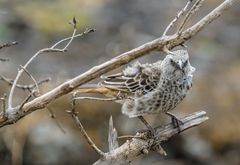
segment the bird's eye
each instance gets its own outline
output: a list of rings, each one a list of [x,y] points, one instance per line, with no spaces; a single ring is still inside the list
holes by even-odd
[[[187,66],[188,62],[188,60],[186,60],[183,64],[183,68]]]
[[[170,64],[175,67],[177,68],[178,67],[176,63],[173,59],[170,59]]]

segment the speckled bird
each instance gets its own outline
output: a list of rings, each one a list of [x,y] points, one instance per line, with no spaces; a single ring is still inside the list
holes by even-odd
[[[185,97],[192,86],[192,74],[196,69],[190,65],[188,53],[186,50],[177,50],[168,55],[161,61],[156,62],[151,64],[141,64],[138,62],[134,63],[133,65],[128,67],[120,73],[104,77],[102,78],[106,79],[99,85],[101,86],[118,92],[118,97],[121,99],[116,102],[122,103],[122,112],[131,118],[134,117],[143,116],[147,114],[160,113],[162,112],[165,113],[174,109]]]
[[[106,76],[102,76],[103,81],[99,83],[97,88],[91,89],[82,89],[79,93],[100,93],[105,95],[105,96],[114,98],[115,101],[122,104],[122,113],[130,117],[138,117],[149,127],[148,123],[141,117],[147,114],[161,113],[165,113],[171,116],[173,121],[177,122],[178,127],[180,121],[172,114],[168,112],[173,110],[185,97],[192,86],[192,75],[195,70],[196,69],[190,65],[188,52],[185,50],[177,50],[167,55],[162,61],[158,61],[154,63],[150,64],[142,64],[137,62],[128,67],[121,72],[116,74]]]

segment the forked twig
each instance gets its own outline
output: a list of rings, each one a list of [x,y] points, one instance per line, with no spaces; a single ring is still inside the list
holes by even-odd
[[[174,25],[185,12],[187,11],[190,4],[193,0],[188,0],[185,6],[179,11],[175,17],[166,28],[162,35],[162,37],[166,36],[167,32],[171,29],[170,28],[174,26]]]
[[[32,96],[34,96],[35,91],[33,91],[23,100],[24,101],[20,104],[19,109],[23,109],[21,108],[29,101]]]
[[[38,84],[36,80],[35,79],[28,70],[21,65],[20,66],[22,70],[23,68],[23,70],[33,81],[36,88],[36,90],[34,94],[40,95],[40,92]],[[33,90],[34,90],[34,89],[33,88]]]
[[[76,28],[77,22],[75,18],[76,17],[73,17],[72,22],[71,22],[74,28],[73,33],[70,39],[70,40],[63,49],[64,50],[66,50],[68,47],[72,42],[76,33],[76,30],[77,26]]]
[[[190,19],[193,14],[197,12],[200,8],[202,4],[204,1],[205,0],[197,0],[193,5],[192,7],[186,15],[184,19],[177,32],[177,34],[181,34],[184,29],[184,28]]]
[[[66,52],[67,47],[66,46],[69,46],[73,39],[75,34],[76,29],[76,25],[74,25],[74,30],[73,35],[69,38],[70,40],[66,45],[63,49],[57,49],[56,47],[63,42],[67,40],[65,39],[64,39],[58,42],[51,47],[49,48],[45,48],[40,50],[31,57],[23,67],[22,69],[18,71],[18,73],[13,83],[12,87],[10,91],[8,102],[8,109],[11,110],[13,109],[13,105],[12,103],[13,99],[13,95],[16,85],[24,70],[23,69],[23,68],[26,69],[29,64],[37,57],[41,54],[48,52],[62,52],[62,53]],[[94,31],[92,30],[87,29],[85,32],[81,33],[81,35],[80,36],[84,34],[87,34]]]
[[[88,29],[84,29],[86,30],[82,33],[77,34],[74,36],[68,37],[59,41],[52,46],[51,48],[53,48],[60,44],[64,42],[72,39],[73,37],[73,39],[79,37],[81,37],[85,35],[90,33],[95,32],[95,29],[91,28],[86,28]]]

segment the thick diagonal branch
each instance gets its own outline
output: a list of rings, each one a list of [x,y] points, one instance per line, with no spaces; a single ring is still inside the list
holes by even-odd
[[[5,125],[14,123],[21,118],[34,111],[46,107],[50,103],[60,97],[67,94],[75,89],[80,86],[92,80],[101,76],[101,75],[128,63],[133,60],[148,54],[148,53],[153,51],[162,50],[164,47],[170,49],[182,44],[194,36],[207,25],[220,16],[224,11],[230,7],[239,0],[226,0],[207,15],[194,25],[181,33],[181,35],[176,34],[159,38],[145,44],[127,52],[120,55],[100,65],[94,67],[82,74],[66,82],[45,94],[25,104],[23,108],[19,111],[18,106],[10,110],[12,111],[7,111],[5,116],[3,115],[0,116],[0,127]]]

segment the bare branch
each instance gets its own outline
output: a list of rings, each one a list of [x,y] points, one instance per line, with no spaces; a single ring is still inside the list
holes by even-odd
[[[10,47],[14,45],[17,45],[19,43],[16,41],[11,42],[5,43],[0,45],[0,49],[7,48],[5,47]],[[0,61],[3,62],[9,61],[9,59],[7,58],[0,58]]]
[[[169,31],[172,26],[173,28],[173,26],[179,19],[188,9],[189,6],[192,1],[193,0],[188,0],[185,6],[183,6],[185,7],[181,9],[177,14],[173,20],[172,20],[163,33],[162,37],[166,36],[167,32]]]
[[[34,94],[40,95],[40,92],[38,84],[36,80],[35,79],[28,70],[21,65],[20,64],[21,70],[22,68],[24,72],[33,80],[34,84],[34,85],[36,88],[36,90]]]
[[[114,152],[111,152],[105,153],[105,157],[104,159],[100,159],[93,164],[95,165],[122,165],[127,164],[138,158],[144,154],[148,154],[150,151],[154,151],[157,149],[154,147],[162,142],[167,140],[173,136],[177,135],[179,132],[178,128],[174,128],[172,124],[173,123],[171,123],[164,126],[156,127],[155,130],[157,132],[158,140],[153,139],[149,138],[144,139],[142,138],[133,138],[114,150]],[[184,131],[190,128],[197,126],[202,123],[209,119],[206,115],[206,112],[202,111],[198,112],[196,112],[189,115],[181,119],[182,122],[183,120],[183,125],[181,126],[181,130]],[[147,131],[140,134],[143,137],[147,135]],[[137,133],[136,136],[139,136],[139,133]]]
[[[34,96],[35,91],[33,91],[23,100],[24,101],[20,104],[19,109],[23,109],[21,108],[30,100],[32,96]]]
[[[0,49],[13,46],[18,44],[18,42],[16,41],[11,42],[5,43],[0,45]]]
[[[66,132],[60,123],[57,119],[56,116],[53,111],[48,105],[46,108],[50,114],[50,116],[55,122],[58,128],[65,134],[66,134]]]
[[[69,45],[72,41],[73,37],[74,36],[70,37],[70,41],[67,44],[63,49],[56,49],[55,47],[62,42],[64,42],[62,41],[66,39],[64,39],[59,42],[58,42],[55,44],[50,48],[45,48],[40,50],[31,57],[23,67],[25,70],[29,64],[37,57],[41,54],[48,52],[60,52],[64,53]],[[10,91],[8,102],[8,109],[11,111],[13,108],[12,102],[13,100],[13,96],[16,85],[24,70],[22,69],[20,70],[19,70],[17,75],[13,83],[12,87]],[[85,32],[87,31],[88,32],[93,32],[87,29],[86,31],[82,33],[82,35],[85,34],[89,34]],[[76,29],[74,28],[73,36],[74,34],[75,36],[75,33]]]
[[[16,87],[21,89],[23,90],[27,90],[32,91],[32,89],[36,87],[36,84],[25,85],[17,84],[16,83]],[[4,77],[6,76],[1,75],[0,74],[0,79],[4,81],[10,85],[13,85],[13,81],[15,80]],[[38,86],[43,84],[44,83],[48,82],[52,79],[49,77],[46,78],[37,82],[37,84]]]
[[[67,94],[75,89],[80,86],[110,71],[130,62],[135,59],[143,56],[148,54],[149,52],[162,50],[165,47],[170,50],[175,47],[182,44],[194,36],[207,25],[213,21],[217,18],[227,9],[231,7],[235,3],[239,0],[226,0],[217,7],[207,15],[194,25],[189,28],[181,33],[181,35],[176,34],[169,36],[161,37],[149,42],[134,49],[124,53],[100,65],[94,67],[80,75],[62,84],[50,91],[38,97],[24,105],[20,114],[18,111],[18,107],[8,109],[6,113],[7,113],[7,119],[0,115],[0,127],[9,124],[11,124],[30,113],[36,110],[44,108],[51,102],[62,96]],[[69,40],[68,38],[64,40]]]
[[[72,103],[72,109],[70,111],[66,111],[70,114],[71,114],[71,115],[78,127],[79,127],[81,132],[86,140],[93,150],[97,153],[103,158],[105,157],[105,153],[103,152],[99,149],[88,135],[82,124],[79,119],[77,113],[75,109],[75,101],[73,98]]]
[[[64,42],[72,39],[73,38],[81,37],[85,35],[90,33],[95,32],[95,29],[91,28],[87,28],[83,33],[76,34],[75,36],[72,36],[61,40],[54,44],[51,48],[53,48],[60,44]]]
[[[76,25],[77,23],[75,17],[73,17],[72,23],[74,28],[73,33],[70,40],[69,41],[63,49],[64,50],[66,50],[72,42],[76,33],[76,27],[77,29]]]
[[[0,61],[3,62],[9,61],[9,59],[7,58],[0,58]]]
[[[184,19],[181,25],[180,26],[178,31],[177,32],[178,34],[183,33],[181,32],[185,29],[184,28],[189,20],[190,20],[191,16],[199,10],[202,5],[202,2],[203,4],[204,0],[197,0],[187,14]]]

